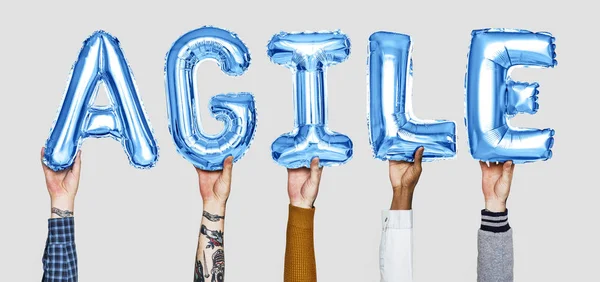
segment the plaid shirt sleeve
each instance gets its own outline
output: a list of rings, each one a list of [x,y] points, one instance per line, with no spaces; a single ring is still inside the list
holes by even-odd
[[[77,260],[76,249],[74,239],[74,217],[48,219],[48,236],[43,257],[43,275],[42,282],[78,282],[77,271]]]

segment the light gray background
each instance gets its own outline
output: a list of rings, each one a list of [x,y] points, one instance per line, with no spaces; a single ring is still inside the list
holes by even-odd
[[[379,29],[410,34],[414,41],[414,108],[419,118],[452,119],[458,124],[458,157],[454,160],[426,164],[415,197],[415,281],[475,281],[476,271],[476,236],[479,223],[479,211],[483,206],[478,163],[469,156],[463,118],[463,83],[471,30],[488,27],[506,27],[552,32],[557,39],[558,68],[519,70],[513,73],[518,80],[540,82],[540,111],[534,116],[521,115],[514,120],[515,125],[556,129],[553,160],[517,166],[509,204],[511,225],[515,233],[515,273],[517,281],[598,281],[598,184],[595,180],[597,151],[597,102],[598,64],[597,10],[583,1],[451,1],[436,5],[430,1],[172,1],[102,1],[12,1],[1,5],[0,83],[2,172],[0,251],[0,281],[38,281],[41,276],[41,259],[46,238],[49,201],[38,156],[59,106],[69,72],[84,39],[97,29],[108,30],[121,41],[160,146],[160,160],[152,170],[139,170],[130,166],[120,144],[110,139],[87,140],[83,146],[83,170],[76,205],[76,233],[81,281],[191,281],[202,207],[194,167],[177,154],[168,131],[163,71],[165,55],[173,41],[187,31],[208,24],[232,30],[250,47],[253,61],[247,73],[237,79],[225,76],[212,62],[199,67],[199,86],[202,117],[210,132],[219,132],[220,123],[210,118],[206,106],[209,97],[222,92],[247,91],[255,94],[260,117],[255,140],[245,157],[234,166],[234,180],[227,211],[226,232],[227,281],[282,281],[287,212],[286,171],[270,159],[270,142],[293,127],[292,83],[290,71],[269,61],[265,51],[268,40],[279,31],[341,29],[353,40],[351,58],[328,71],[329,127],[350,136],[355,144],[354,158],[345,166],[325,169],[316,208],[315,246],[320,281],[377,281],[381,209],[389,207],[391,194],[386,163],[372,159],[366,127],[366,50],[368,36]]]

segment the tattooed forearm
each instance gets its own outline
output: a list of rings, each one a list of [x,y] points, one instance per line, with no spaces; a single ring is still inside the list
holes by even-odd
[[[53,207],[51,208],[51,212],[61,217],[62,218],[69,217],[73,217],[73,212],[68,210],[63,210]]]
[[[206,211],[203,211],[203,216],[209,220],[209,221],[216,222],[222,219],[224,219],[224,216],[220,216],[215,214],[212,214]]]
[[[203,222],[208,224],[211,228],[216,228],[216,230],[211,230],[204,224],[201,225],[197,254],[195,276],[194,282],[224,282],[224,262],[223,239],[224,235],[222,230],[223,226],[224,215],[214,214],[203,210],[203,217],[210,222],[219,222],[217,223],[209,224],[203,219]],[[202,254],[198,253],[202,250]],[[210,225],[216,225],[214,227]]]
[[[223,245],[223,232],[219,230],[212,230],[208,229],[204,224],[203,226],[202,224],[200,233],[206,236],[209,240],[207,247],[206,245],[207,250],[209,248],[213,249],[216,247],[222,247]]]
[[[213,253],[212,257],[213,265],[211,271],[212,278],[211,282],[223,282],[224,280],[225,268],[224,253],[223,249],[218,249]]]

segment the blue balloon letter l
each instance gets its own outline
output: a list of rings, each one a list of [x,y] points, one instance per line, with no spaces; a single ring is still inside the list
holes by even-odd
[[[387,32],[377,32],[372,34],[369,41],[369,125],[371,146],[375,157],[381,160],[412,161],[415,150],[419,147],[424,146],[424,161],[453,158],[456,152],[455,122],[443,120],[420,120],[415,117],[412,110],[412,45],[410,36],[402,34]]]

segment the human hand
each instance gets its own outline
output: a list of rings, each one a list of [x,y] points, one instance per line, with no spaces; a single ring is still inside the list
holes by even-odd
[[[419,147],[414,154],[414,162],[398,161],[389,161],[389,175],[393,190],[393,196],[390,210],[412,210],[412,201],[414,190],[419,180],[422,170],[422,160],[424,149],[424,147]]]
[[[200,191],[206,211],[208,206],[224,208],[230,193],[232,175],[233,157],[229,156],[223,161],[223,170],[213,171],[208,171],[195,168],[198,175]]]
[[[319,167],[319,158],[313,158],[309,169],[304,167],[295,169],[288,169],[288,193],[291,205],[302,208],[312,208],[317,196],[323,167]]]
[[[482,171],[482,186],[485,202],[485,209],[494,212],[504,212],[506,209],[506,202],[509,195],[515,166],[511,160],[501,164],[490,163],[488,167],[486,162],[480,162],[480,166]]]
[[[45,148],[42,146],[41,153],[41,163],[45,178],[46,184],[51,200],[51,218],[65,217],[69,217],[73,215],[75,197],[79,186],[81,162],[81,151],[78,152],[72,166],[66,169],[59,171],[54,171],[48,167],[43,163],[43,159]]]

